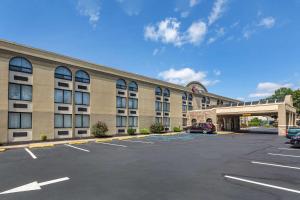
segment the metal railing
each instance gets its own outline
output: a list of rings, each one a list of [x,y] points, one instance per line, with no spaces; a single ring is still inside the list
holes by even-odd
[[[256,101],[240,102],[232,103],[228,103],[221,105],[211,105],[207,108],[205,109],[208,109],[220,107],[232,107],[245,106],[258,105],[262,105],[278,103],[283,103],[284,101],[284,99],[277,99],[273,100],[262,100]]]

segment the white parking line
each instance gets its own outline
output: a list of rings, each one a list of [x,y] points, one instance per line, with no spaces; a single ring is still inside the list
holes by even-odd
[[[89,150],[81,148],[68,144],[63,144],[66,146],[80,150],[87,152],[91,152]]]
[[[38,159],[37,158],[28,148],[24,148],[29,155],[34,159]]]
[[[126,147],[128,146],[116,144],[110,143],[100,142],[96,142],[98,143],[107,145],[116,146],[122,147]]]
[[[135,143],[139,143],[150,144],[154,144],[154,142],[141,141],[137,140],[123,140],[123,141]]]
[[[279,167],[283,168],[296,169],[300,170],[300,167],[296,167],[283,165],[275,164],[271,163],[267,163],[261,162],[251,161],[252,164],[266,165],[269,166]]]
[[[300,149],[286,148],[277,148],[280,150],[290,150],[299,151]]]
[[[274,185],[258,182],[245,179],[231,176],[226,175],[223,177],[230,179],[236,180],[249,183],[262,186],[276,189],[281,190],[282,190],[286,191],[300,194],[300,191],[298,190],[291,189],[287,188]]]
[[[269,153],[268,154],[268,155],[279,156],[288,157],[292,157],[299,158],[300,156],[294,155],[281,154]]]

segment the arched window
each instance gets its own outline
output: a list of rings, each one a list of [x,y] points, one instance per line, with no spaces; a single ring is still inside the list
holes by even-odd
[[[182,96],[182,100],[187,100],[187,93],[185,91]]]
[[[56,68],[55,73],[55,78],[68,80],[72,80],[72,75],[71,71],[67,68],[63,66],[60,66]]]
[[[156,87],[155,91],[155,95],[161,96],[162,94],[162,89],[160,87]]]
[[[206,102],[208,104],[210,104],[210,99],[211,98],[207,97]]]
[[[11,59],[9,63],[9,70],[14,71],[26,73],[32,74],[32,65],[26,58],[22,57],[15,57]]]
[[[125,80],[121,79],[118,79],[116,84],[116,88],[121,89],[126,89],[127,88]]]
[[[163,92],[163,96],[168,97],[170,97],[170,93],[169,89],[165,88]]]
[[[206,97],[202,97],[202,103],[206,103]]]
[[[90,83],[90,78],[88,73],[82,70],[78,70],[75,75],[75,81],[85,83]]]
[[[138,86],[136,82],[135,81],[131,81],[128,86],[128,89],[131,91],[138,91]]]
[[[190,101],[194,100],[193,99],[193,95],[191,94],[189,94],[188,99]]]

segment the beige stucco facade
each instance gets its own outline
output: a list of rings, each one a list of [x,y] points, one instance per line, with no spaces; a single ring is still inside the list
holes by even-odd
[[[199,83],[193,82],[185,87],[150,78],[87,62],[45,51],[5,41],[0,41],[0,124],[0,143],[8,143],[12,142],[40,140],[42,135],[46,135],[48,139],[56,139],[80,137],[87,137],[91,136],[91,128],[96,122],[101,121],[106,123],[110,134],[126,134],[127,130],[129,117],[137,117],[137,124],[133,127],[138,133],[141,128],[148,128],[159,118],[163,120],[168,118],[170,122],[165,125],[166,131],[170,131],[175,127],[182,127],[187,125],[187,116],[188,110],[207,108],[218,103],[224,103],[239,102],[236,100],[220,96],[207,92],[206,88]],[[28,101],[9,99],[9,84],[22,85],[28,85],[32,87],[32,99]],[[30,113],[32,117],[31,127],[27,128],[10,128],[9,113]],[[10,62],[14,57],[25,58],[30,62],[32,67],[32,73],[25,73],[14,70],[10,70]],[[68,90],[72,92],[72,103],[68,104],[55,103],[55,90]],[[55,120],[56,115],[67,115],[72,117],[72,123],[70,127],[57,127]],[[72,80],[66,80],[55,77],[57,66],[63,66],[69,69],[72,74]],[[76,92],[89,93],[89,105],[76,105],[74,96]],[[124,80],[128,84],[133,81],[138,84],[138,91],[131,91],[128,86],[126,89],[116,88],[116,82],[120,79]],[[89,127],[77,127],[76,123],[77,115],[82,115],[89,116]],[[78,70],[82,70],[89,75],[89,83],[78,82],[74,77]],[[125,109],[116,107],[117,101],[117,95],[127,100]],[[169,90],[170,96],[156,95],[155,91],[157,87]],[[137,99],[138,104],[137,108],[131,109],[128,108],[128,102],[129,98]],[[166,110],[156,110],[156,101],[160,101],[163,105],[168,104],[170,108]],[[116,116],[123,116],[127,119],[126,125],[118,126]],[[190,95],[191,99],[183,99],[183,94]]]

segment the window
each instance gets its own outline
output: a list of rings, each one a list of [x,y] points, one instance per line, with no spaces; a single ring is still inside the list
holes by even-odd
[[[85,92],[77,92],[76,90],[75,95],[75,104],[78,105],[89,105],[90,103],[90,94]]]
[[[138,91],[138,86],[136,82],[133,81],[131,82],[130,83],[128,86],[129,91]]]
[[[202,97],[202,103],[206,103],[206,98],[204,97]]]
[[[86,83],[90,83],[90,78],[87,72],[86,72],[82,70],[78,70],[75,75],[75,81],[78,82]]]
[[[166,112],[170,112],[170,103],[164,102],[163,105],[163,111]]]
[[[163,117],[163,126],[165,127],[169,127],[170,125],[170,118],[168,117]]]
[[[189,105],[188,108],[189,111],[193,110],[193,106],[191,105]]]
[[[72,92],[69,90],[55,89],[55,103],[70,104],[72,103]]]
[[[187,94],[185,93],[183,93],[182,98],[182,100],[187,100]]]
[[[182,105],[182,112],[186,112],[187,110],[187,106],[186,105]]]
[[[26,73],[32,74],[32,66],[30,62],[25,58],[21,57],[15,57],[11,59],[9,63],[9,70],[14,71]]]
[[[126,108],[126,98],[125,97],[121,97],[117,96],[117,108]]]
[[[11,129],[31,129],[32,127],[32,113],[24,113],[12,112],[7,113],[9,114],[8,118],[9,123],[8,128]]]
[[[88,115],[76,115],[75,118],[75,124],[76,128],[89,128],[90,126],[90,116]]]
[[[160,117],[155,117],[155,123],[159,123],[162,124],[162,118]]]
[[[162,111],[162,102],[158,101],[156,101],[155,104],[155,110],[158,111]]]
[[[116,126],[119,127],[126,127],[126,125],[127,117],[125,116],[116,116]]]
[[[138,117],[134,116],[129,116],[128,119],[128,126],[131,127],[138,127]]]
[[[207,97],[206,102],[208,104],[210,104],[210,99],[211,98]]]
[[[32,86],[30,85],[25,85],[9,83],[9,99],[12,100],[18,100],[31,101],[32,99]]]
[[[191,101],[193,100],[193,95],[191,94],[188,95],[188,100]]]
[[[182,121],[182,126],[187,126],[187,118],[183,118]]]
[[[138,99],[133,98],[129,98],[128,101],[128,108],[131,109],[138,109]]]
[[[163,96],[168,97],[170,97],[170,93],[169,89],[165,88],[163,92]]]
[[[119,79],[118,81],[117,79],[116,88],[120,89],[124,89],[125,90],[127,88],[125,80],[121,79]]]
[[[72,75],[71,71],[67,68],[62,66],[60,66],[56,68],[55,73],[55,78],[67,80],[72,80]]]
[[[72,115],[70,114],[55,114],[55,121],[54,119],[55,123],[54,121],[55,125],[55,128],[72,128]]]
[[[155,90],[155,95],[160,96],[162,95],[162,89],[159,87],[158,86]]]

